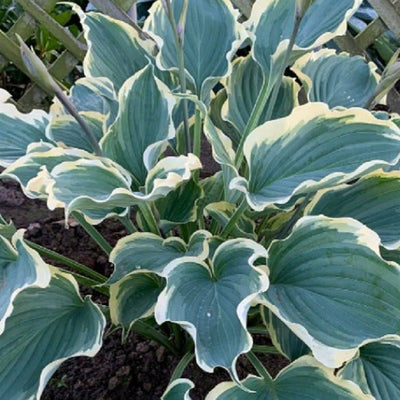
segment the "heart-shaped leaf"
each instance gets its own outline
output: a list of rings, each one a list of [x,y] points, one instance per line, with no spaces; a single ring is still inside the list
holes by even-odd
[[[160,295],[155,310],[156,321],[160,324],[166,321],[171,321],[180,324],[193,338],[195,345],[197,364],[206,371],[211,372],[215,367],[220,366],[228,370],[233,378],[237,381],[235,363],[239,355],[250,350],[252,345],[252,339],[246,328],[247,313],[251,302],[257,294],[265,291],[268,286],[268,277],[259,267],[254,267],[254,263],[257,259],[266,255],[265,249],[258,244],[246,239],[233,239],[225,242],[217,248],[209,267],[205,262],[195,257],[183,257],[170,262],[164,271],[167,279],[167,286]]]
[[[378,83],[378,74],[375,72],[376,68],[372,63],[367,64],[363,57],[357,56],[351,57],[344,53],[337,55],[334,50],[328,49],[324,49],[317,52],[308,54],[298,59],[292,68],[301,81],[306,90],[308,98],[310,102],[326,102],[331,108],[339,106],[348,107],[363,107],[373,95]]]

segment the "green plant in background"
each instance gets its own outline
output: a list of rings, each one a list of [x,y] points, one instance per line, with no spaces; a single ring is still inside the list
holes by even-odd
[[[57,97],[49,114],[38,110],[22,115],[2,91],[0,110],[0,160],[5,169],[0,176],[17,180],[28,197],[45,200],[50,209],[64,208],[66,222],[71,214],[99,244],[115,267],[110,278],[23,239],[23,229],[13,233],[13,225],[0,220],[0,399],[37,399],[61,361],[77,355],[94,355],[100,347],[107,317],[127,335],[133,330],[155,340],[182,357],[163,399],[189,399],[192,382],[179,378],[193,356],[205,372],[223,366],[233,381],[220,384],[207,395],[208,400],[237,399],[395,399],[399,397],[400,337],[400,266],[394,260],[398,259],[400,220],[398,211],[400,140],[399,118],[386,114],[376,115],[364,107],[371,104],[396,80],[395,66],[380,80],[372,63],[320,47],[346,30],[346,22],[362,3],[358,0],[327,1],[256,0],[249,20],[239,24],[239,13],[228,0],[167,0],[154,2],[142,29],[97,13],[84,13],[77,7],[89,49],[83,64],[84,74],[66,95],[57,87],[35,56],[24,46],[22,56],[31,74],[54,91]],[[109,218],[120,218],[129,233],[112,248],[93,226]],[[257,357],[258,352],[280,352],[292,362],[273,380]],[[203,131],[221,168],[212,176],[202,177],[200,157]],[[110,296],[107,308],[79,296],[78,283]],[[240,381],[236,371],[236,359],[245,353],[258,373]],[[253,345],[252,332],[271,337],[273,347]],[[44,263],[41,255],[63,262],[72,273]],[[251,46],[247,56],[235,56],[244,45]],[[301,87],[307,100],[300,106],[298,98]],[[298,79],[284,75],[289,66]]]

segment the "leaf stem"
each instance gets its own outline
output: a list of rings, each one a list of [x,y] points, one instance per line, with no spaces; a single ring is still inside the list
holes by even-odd
[[[195,115],[194,136],[193,151],[194,155],[196,155],[200,160],[201,152],[201,140],[202,126],[202,122],[201,113],[197,106],[196,105]],[[193,175],[195,182],[198,182],[200,170],[196,170]]]
[[[246,354],[246,356],[260,376],[268,382],[271,378],[268,372],[264,366],[257,357],[252,351],[251,351]]]
[[[108,256],[112,252],[112,247],[100,233],[94,226],[88,223],[82,215],[77,212],[72,212],[71,214],[79,223],[82,227],[99,246]]]
[[[186,94],[187,89],[186,80],[186,75],[184,61],[184,30],[181,26],[182,31],[178,33],[178,27],[176,22],[174,16],[170,0],[165,0],[166,8],[167,15],[173,32],[175,43],[177,55],[179,78],[181,89],[181,94]],[[183,118],[184,132],[185,132],[186,148],[187,154],[192,150],[190,133],[189,122],[188,104],[187,99],[182,99]]]
[[[24,240],[28,245],[42,256],[49,258],[71,268],[79,272],[92,279],[98,283],[104,283],[107,279],[105,276],[78,262],[47,248],[46,248],[28,240]]]
[[[63,268],[58,268],[59,270],[68,274],[70,274],[75,278],[78,283],[84,286],[92,289],[97,292],[107,296],[109,297],[109,291],[107,287],[103,286],[98,286],[99,282],[93,280],[82,275],[72,271],[66,270]]]
[[[231,232],[235,226],[235,225],[247,208],[248,206],[245,198],[244,198],[239,206],[235,211],[228,223],[223,229],[220,235],[222,238],[226,238]]]
[[[185,354],[179,362],[170,378],[170,383],[171,383],[175,380],[181,378],[182,375],[184,371],[189,364],[193,359],[194,357],[194,353],[192,349]]]
[[[151,232],[159,236],[162,236],[157,224],[156,220],[150,207],[148,203],[144,202],[138,206],[141,212],[143,217],[149,228],[150,232]]]
[[[131,219],[130,219],[128,215],[125,215],[127,216],[117,218],[119,219],[119,220],[124,226],[129,234],[131,234],[137,232],[137,230]]]
[[[254,345],[252,349],[252,350],[254,353],[271,354],[277,354],[277,355],[281,354],[276,348],[275,346],[259,345]]]

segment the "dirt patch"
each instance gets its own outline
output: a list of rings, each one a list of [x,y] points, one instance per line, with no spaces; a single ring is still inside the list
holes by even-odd
[[[64,362],[48,384],[42,396],[42,400],[119,400],[123,399],[142,400],[154,400],[159,399],[167,386],[171,375],[179,359],[163,347],[134,333],[129,336],[125,343],[121,343],[121,331],[106,332],[102,349],[94,358],[82,357],[73,358]],[[11,181],[0,181],[0,212],[7,221],[11,219],[17,227],[26,229],[25,235],[28,239],[74,259],[108,276],[112,273],[112,268],[103,252],[80,227],[72,222],[69,229],[65,229],[65,222],[63,214],[59,209],[51,213],[43,202],[27,199],[20,190],[17,184]],[[192,361],[183,375],[193,381],[197,387],[190,392],[193,400],[202,400],[217,383],[229,379],[228,373],[218,368],[214,374],[205,373]],[[101,232],[113,246],[126,232],[118,221],[108,220],[98,227]],[[269,355],[260,357],[273,376],[288,362],[281,357]],[[238,361],[239,375],[243,378],[254,371],[246,358],[242,356]],[[102,301],[101,297],[97,296],[96,301]]]

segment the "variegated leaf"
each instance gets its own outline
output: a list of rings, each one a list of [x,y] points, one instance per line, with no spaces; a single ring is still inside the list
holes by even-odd
[[[39,399],[46,384],[60,364],[68,358],[81,355],[94,356],[102,345],[102,337],[105,326],[105,319],[99,308],[88,297],[83,301],[80,296],[78,287],[72,276],[53,270],[52,276],[49,286],[45,288],[31,287],[20,293],[15,300],[13,313],[6,321],[5,331],[0,335],[0,398],[12,400]]]
[[[215,85],[219,78],[226,76],[229,72],[229,61],[234,55],[245,36],[244,30],[240,24],[236,21],[239,15],[233,8],[230,2],[226,0],[205,0],[201,1],[189,0],[186,15],[186,20],[181,33],[184,38],[184,64],[192,82],[195,86],[196,93],[203,101],[207,101],[211,88]],[[153,35],[160,49],[158,60],[160,67],[166,69],[177,69],[179,65],[177,56],[177,52],[172,29],[166,12],[161,1],[156,1],[150,10],[150,16],[146,19],[144,27],[149,34]],[[176,24],[179,21],[185,0],[172,0],[171,4]]]
[[[250,55],[244,58],[237,58],[233,64],[233,71],[226,80],[227,100],[224,105],[222,111],[222,117],[233,124],[239,132],[243,133],[245,129],[262,87],[265,78],[261,68]],[[273,109],[271,119],[275,119],[287,116],[291,113],[294,107],[298,105],[297,97],[300,87],[292,78],[284,77],[277,99]],[[263,111],[259,120],[259,124],[266,122],[266,114],[271,106],[268,102]]]
[[[400,385],[398,377],[398,373],[400,366],[400,337],[394,337],[384,340],[370,343],[360,348],[359,352],[356,358],[347,363],[344,368],[340,371],[340,377],[354,382],[361,387],[364,393],[373,395],[375,400],[390,400],[399,398],[400,394]]]
[[[119,113],[114,123],[101,142],[101,146],[106,156],[114,160],[130,172],[139,186],[143,185],[146,179],[147,173],[157,162],[160,155],[165,149],[169,140],[175,137],[175,131],[172,119],[172,110],[175,104],[175,99],[168,89],[159,79],[154,76],[154,69],[153,65],[148,65],[126,81],[119,92]]]
[[[324,400],[373,400],[372,397],[363,394],[359,388],[351,382],[341,380],[334,376],[333,371],[326,368],[317,363],[312,357],[305,356],[291,364],[280,372],[274,380],[268,377],[268,380],[253,376],[249,376],[241,384],[250,391],[246,393],[232,382],[225,382],[220,384],[207,395],[206,400],[313,400],[317,399]]]
[[[384,121],[374,118],[370,112],[359,108],[330,110],[324,103],[310,103],[296,108],[292,114],[285,118],[267,122],[251,132],[244,144],[244,154],[249,165],[250,175],[248,180],[238,177],[231,182],[231,187],[246,193],[247,201],[254,210],[261,211],[272,204],[284,204],[294,196],[308,193],[349,181],[378,168],[389,165],[394,165],[399,161],[400,147],[400,129],[390,121]]]
[[[349,218],[332,219],[322,216],[306,216],[298,221],[289,237],[283,240],[274,241],[269,248],[267,262],[270,272],[270,289],[259,297],[260,301],[282,320],[296,335],[310,347],[315,357],[324,364],[332,368],[339,367],[354,356],[362,345],[387,335],[400,333],[400,266],[383,260],[379,253],[379,236],[356,220]]]
[[[89,152],[93,152],[93,147],[87,135],[83,130],[74,117],[67,115],[53,117],[47,128],[46,134],[49,139],[57,143],[61,147],[70,147],[84,150]],[[99,142],[103,135],[103,127],[105,126],[106,116],[96,112],[86,112],[88,111],[79,113],[82,118],[86,123],[97,142]]]
[[[167,388],[162,397],[161,400],[192,400],[188,392],[195,386],[190,380],[181,378],[173,381]]]
[[[364,107],[373,94],[377,86],[379,77],[376,72],[376,67],[371,63],[367,64],[363,57],[357,56],[351,57],[344,53],[337,55],[334,50],[328,49],[323,49],[314,53],[309,53],[297,60],[292,68],[305,87],[308,99],[312,102],[326,102],[331,108],[339,106],[348,107]]]
[[[212,372],[215,367],[220,366],[228,370],[233,378],[238,381],[235,365],[239,355],[250,350],[252,345],[252,339],[246,328],[247,313],[251,302],[257,294],[266,290],[268,286],[268,277],[260,267],[255,267],[254,263],[257,259],[266,255],[265,249],[258,244],[246,239],[233,239],[225,242],[216,249],[210,266],[197,257],[183,257],[170,262],[164,271],[167,279],[167,286],[159,296],[155,310],[156,321],[160,324],[166,321],[176,322],[184,328],[192,337],[195,343],[196,358],[198,365],[206,371]]]
[[[110,254],[110,260],[115,266],[114,272],[106,284],[110,284],[110,308],[111,318],[114,324],[122,326],[127,333],[137,319],[145,317],[152,313],[158,297],[165,285],[165,279],[160,278],[164,275],[164,269],[172,260],[186,256],[196,257],[200,260],[204,260],[208,256],[209,250],[208,241],[211,235],[205,231],[197,231],[191,237],[187,245],[179,238],[172,237],[165,240],[156,235],[149,233],[135,233],[120,240]]]
[[[186,256],[196,257],[200,260],[205,260],[209,254],[208,241],[211,235],[206,231],[196,231],[191,237],[187,246],[182,239],[175,237],[168,238],[164,240],[160,237],[151,233],[134,233],[119,240],[110,255],[110,261],[114,264],[115,268],[113,273],[107,283],[112,284],[117,282],[132,272],[151,272],[164,277],[164,269],[170,261]]]
[[[351,217],[360,221],[378,234],[383,245],[388,249],[395,250],[400,246],[400,214],[399,205],[400,183],[400,171],[395,171],[387,173],[379,171],[364,176],[356,183],[349,185],[342,185],[336,188],[322,191],[317,194],[305,211],[306,214],[313,215],[323,214],[330,217]]]
[[[6,320],[12,312],[14,300],[18,294],[25,289],[32,286],[45,287],[50,283],[50,272],[48,267],[45,263],[35,251],[29,248],[23,239],[24,231],[20,230],[13,235],[11,243],[0,235],[0,335],[4,330]]]
[[[13,104],[5,103],[0,103],[0,166],[7,167],[20,157],[25,155],[29,144],[42,141],[48,141],[45,135],[46,127],[49,121],[49,116],[46,112],[39,110],[34,110],[28,114],[20,113]]]
[[[269,310],[264,307],[262,313],[264,319],[267,327],[268,333],[273,344],[281,353],[291,361],[293,361],[305,355],[310,353],[309,347],[294,334],[282,321]]]
[[[80,17],[88,47],[88,51],[83,62],[84,72],[86,77],[106,77],[113,83],[117,92],[126,80],[148,64],[148,60],[155,51],[155,44],[151,39],[141,36],[138,31],[124,22],[112,18],[106,15],[98,13],[84,13],[78,6],[74,5],[73,9],[77,12]]]
[[[201,167],[199,160],[192,153],[187,156],[167,157],[158,162],[154,168],[149,171],[145,185],[144,192],[131,191],[131,178],[127,172],[117,164],[106,158],[90,159],[83,159],[73,162],[64,162],[58,165],[51,171],[47,188],[48,196],[48,205],[49,209],[64,208],[67,217],[72,211],[80,211],[90,223],[96,224],[111,216],[120,215],[125,215],[128,206],[156,200],[165,196],[184,182],[190,180],[192,171]]]
[[[269,87],[273,86],[285,66],[283,65],[291,36],[295,26],[297,0],[259,0],[254,4],[250,18],[246,23],[247,29],[251,32],[253,41],[252,56],[261,66],[269,81]],[[320,46],[337,36],[345,33],[347,28],[347,21],[360,5],[362,0],[337,0],[333,8],[331,0],[316,0],[311,3],[300,22],[293,49],[290,59],[294,59],[305,52]]]

